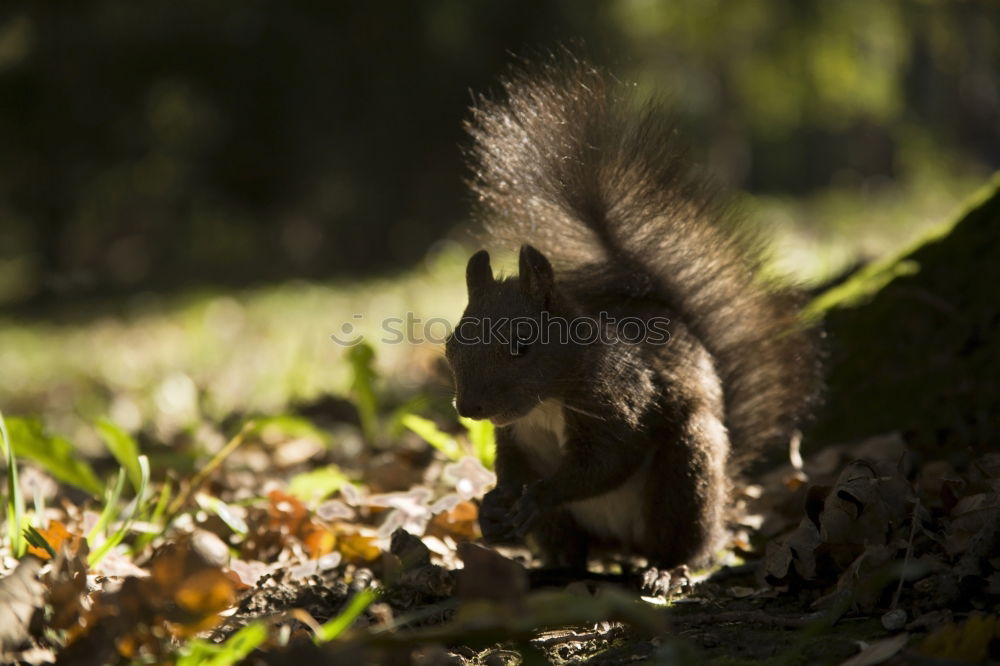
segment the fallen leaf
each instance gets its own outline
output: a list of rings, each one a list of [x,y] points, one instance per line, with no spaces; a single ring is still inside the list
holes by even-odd
[[[271,528],[286,535],[298,535],[304,523],[308,518],[308,512],[306,508],[298,498],[282,491],[275,489],[268,493],[269,506],[268,511]]]
[[[73,548],[73,544],[78,545],[80,540],[79,535],[69,532],[63,523],[56,520],[50,521],[49,528],[36,528],[36,530],[47,542],[54,552],[59,553],[65,544]],[[51,556],[46,549],[28,545],[28,552],[44,560],[48,560]]]
[[[463,542],[458,545],[458,552],[465,566],[457,572],[458,579],[457,594],[464,604],[475,601],[489,601],[513,607],[521,603],[527,593],[529,586],[527,571],[522,565],[490,549],[468,542]]]
[[[317,559],[333,551],[336,543],[336,537],[330,530],[324,527],[314,524],[304,529],[305,533],[302,537],[303,546],[311,559]]]
[[[435,515],[428,527],[427,533],[437,537],[450,536],[458,540],[472,540],[478,538],[479,534],[478,527],[478,508],[473,502],[466,500],[458,503],[450,510]]]
[[[886,639],[873,642],[864,647],[858,654],[843,662],[839,666],[873,666],[883,663],[895,655],[905,646],[909,639],[909,634],[903,633]]]
[[[42,565],[41,561],[34,558],[28,558],[21,561],[12,573],[0,580],[0,649],[6,651],[22,645],[30,639],[29,625],[34,612],[44,606],[45,588],[36,577]]]
[[[424,534],[427,524],[433,516],[432,512],[428,504],[433,496],[433,492],[428,488],[421,486],[417,486],[406,492],[400,492],[371,495],[364,501],[368,506],[390,508],[391,510],[385,518],[379,528],[379,536],[388,537],[397,529],[401,527],[410,533],[419,536]]]
[[[236,559],[232,559],[229,565],[230,569],[237,575],[242,583],[249,587],[253,587],[261,577],[271,571],[271,567],[264,563],[256,560],[247,561]]]
[[[336,548],[343,556],[345,560],[355,563],[366,563],[374,560],[379,556],[381,552],[375,544],[376,538],[365,536],[358,534],[339,534],[337,538]]]
[[[978,533],[985,528],[994,526],[1000,519],[1000,491],[968,495],[958,500],[951,512],[951,521],[948,526],[945,544],[946,550],[951,557],[966,551]]]
[[[883,589],[892,580],[887,575],[887,565],[894,559],[897,549],[883,545],[873,544],[866,547],[863,551],[840,576],[837,582],[837,591],[843,593],[848,593],[853,600],[854,604],[866,610],[870,610],[874,608]]]
[[[69,629],[78,625],[82,616],[87,592],[87,578],[89,566],[87,561],[88,551],[85,541],[83,545],[72,553],[67,549],[61,549],[43,579],[48,591],[47,600],[52,609],[52,615],[48,624],[55,629]]]
[[[898,470],[885,465],[863,461],[856,461],[845,467],[833,489],[827,497],[819,517],[821,537],[826,543],[859,546],[870,544],[886,544],[895,528],[904,522],[910,515],[912,492],[910,485]]]
[[[453,483],[457,493],[463,499],[481,498],[486,492],[496,484],[496,475],[491,471],[485,468],[479,460],[471,456],[467,456],[454,463],[447,464],[442,471],[442,478],[446,481]]]
[[[764,564],[765,578],[774,585],[784,584],[792,574],[803,580],[812,580],[816,577],[817,569],[815,552],[822,542],[815,524],[805,517],[794,531],[767,544]]]
[[[220,612],[233,604],[235,597],[235,589],[233,581],[220,569],[205,569],[186,578],[176,589],[174,593],[174,598],[178,605],[186,611],[197,616],[204,616]]]
[[[343,502],[339,500],[328,500],[320,504],[316,509],[316,516],[322,520],[329,521],[352,519],[356,512]]]

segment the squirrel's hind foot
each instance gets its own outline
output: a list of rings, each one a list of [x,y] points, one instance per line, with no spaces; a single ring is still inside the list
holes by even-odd
[[[640,593],[644,596],[667,598],[679,592],[687,592],[691,590],[691,582],[688,568],[685,564],[671,569],[662,569],[650,566],[638,572]]]

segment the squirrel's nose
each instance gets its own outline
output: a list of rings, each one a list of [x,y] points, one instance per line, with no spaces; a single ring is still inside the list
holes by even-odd
[[[481,402],[465,401],[459,400],[456,404],[456,409],[461,416],[474,419],[483,419],[486,415],[485,408]]]

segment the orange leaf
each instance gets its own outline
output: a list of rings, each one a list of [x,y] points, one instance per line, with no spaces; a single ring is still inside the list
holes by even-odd
[[[308,511],[299,499],[280,490],[276,489],[269,492],[268,497],[270,503],[268,508],[269,520],[269,526],[273,529],[281,531],[286,534],[299,535],[308,517]]]
[[[345,560],[355,563],[360,563],[369,562],[377,558],[381,552],[374,544],[375,539],[358,534],[340,535],[337,544],[337,549],[344,556]]]
[[[119,654],[128,659],[131,659],[135,657],[138,651],[139,643],[133,635],[129,634],[118,639],[116,645]]]
[[[74,534],[68,531],[62,522],[53,520],[47,529],[37,529],[38,533],[41,535],[56,553],[60,552],[64,544],[68,542],[71,549],[74,550],[73,546],[75,542],[78,546],[79,535]],[[44,548],[38,548],[28,545],[29,552],[44,560],[50,559],[50,554]]]
[[[437,536],[450,536],[458,540],[472,540],[478,537],[478,511],[476,505],[470,501],[461,501],[453,509],[435,515],[431,521],[427,533]]]
[[[172,590],[180,584],[185,576],[188,563],[189,541],[179,541],[166,544],[157,551],[149,564],[149,568],[152,580],[164,591]]]
[[[204,616],[217,613],[233,605],[235,601],[235,583],[222,571],[218,569],[205,569],[188,577],[175,591],[174,597],[179,606],[193,614]]]
[[[304,536],[302,540],[307,553],[311,559],[317,559],[333,551],[336,541],[336,536],[326,528],[314,524],[310,524],[307,528]]]
[[[236,572],[231,569],[225,569],[224,573],[233,585],[235,591],[244,591],[252,588],[251,586],[244,582]]]

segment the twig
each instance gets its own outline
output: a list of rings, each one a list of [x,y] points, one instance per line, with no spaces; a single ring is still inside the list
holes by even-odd
[[[594,631],[583,633],[575,633],[571,631],[563,632],[543,638],[538,638],[532,641],[535,646],[540,648],[549,649],[555,646],[570,643],[581,643],[606,638],[612,638],[617,634],[623,633],[623,627],[619,624],[614,624],[606,631]]]
[[[207,464],[196,474],[188,485],[183,489],[169,506],[164,519],[164,525],[169,524],[183,508],[192,495],[196,492],[207,479],[221,464],[227,458],[242,444],[249,433],[257,423],[249,420],[241,429],[223,448],[219,450]]]
[[[915,499],[913,511],[911,517],[911,529],[905,554],[903,565],[900,572],[899,581],[891,603],[890,610],[896,610],[901,595],[908,566],[912,551],[916,528],[918,521],[918,513],[920,506],[920,499],[918,495]]]

